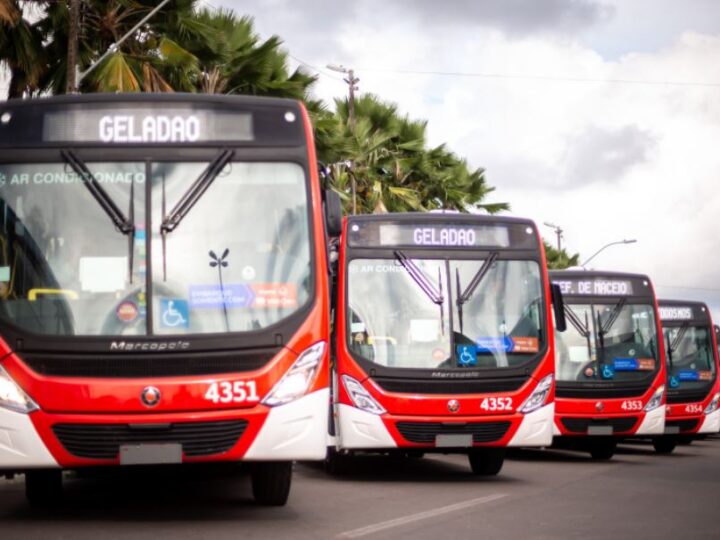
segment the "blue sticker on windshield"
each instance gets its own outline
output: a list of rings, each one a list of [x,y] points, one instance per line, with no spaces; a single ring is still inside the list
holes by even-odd
[[[605,379],[613,379],[615,374],[615,370],[614,367],[608,364],[603,364],[602,367],[602,378]]]
[[[458,366],[463,367],[472,367],[477,365],[477,356],[478,348],[473,345],[456,345],[456,353]]]
[[[673,375],[669,377],[669,384],[670,388],[676,388],[680,386],[680,382],[677,376]]]
[[[252,305],[255,299],[255,294],[253,290],[250,286],[243,284],[224,284],[223,286],[212,284],[214,285],[190,285],[189,290],[189,303],[192,308],[212,308],[231,307],[248,307]]]
[[[161,299],[160,308],[160,317],[161,327],[166,328],[189,328],[189,308],[187,300],[175,299]]]
[[[680,370],[677,374],[680,381],[699,381],[699,375],[698,371],[694,370]]]
[[[512,338],[506,336],[504,337],[483,337],[477,338],[476,343],[478,352],[512,352],[514,345]]]
[[[637,371],[639,367],[639,364],[636,358],[625,357],[621,358],[613,358],[613,367],[615,371]]]

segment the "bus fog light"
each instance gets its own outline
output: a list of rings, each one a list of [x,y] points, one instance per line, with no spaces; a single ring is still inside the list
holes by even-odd
[[[544,406],[550,394],[552,387],[554,378],[552,374],[542,378],[533,391],[518,409],[518,412],[525,414],[532,412]]]
[[[662,400],[664,396],[665,389],[665,385],[661,385],[653,394],[644,408],[644,412],[649,412],[657,408],[662,404]]]
[[[343,384],[351,399],[356,408],[378,415],[386,413],[386,411],[367,391],[357,380],[347,375],[342,375]]]
[[[720,391],[713,396],[713,397],[711,401],[708,405],[704,411],[704,414],[708,415],[712,413],[717,410],[719,405],[720,405]]]
[[[268,406],[276,406],[284,404],[299,398],[303,396],[314,381],[320,366],[324,357],[325,347],[325,342],[318,342],[307,349],[302,353],[285,374],[280,381],[276,384],[262,401],[262,403]]]
[[[21,413],[29,413],[39,409],[39,407],[15,382],[4,369],[0,365],[0,406]]]

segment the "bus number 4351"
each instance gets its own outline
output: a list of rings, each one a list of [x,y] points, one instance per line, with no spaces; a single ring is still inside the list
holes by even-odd
[[[208,388],[205,394],[205,399],[214,403],[230,403],[253,402],[259,401],[255,381],[235,381],[233,382],[225,381],[213,382]]]

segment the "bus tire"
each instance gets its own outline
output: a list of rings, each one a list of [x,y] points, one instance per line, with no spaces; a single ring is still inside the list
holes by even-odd
[[[473,474],[479,476],[494,476],[499,473],[503,466],[506,453],[506,448],[484,448],[480,449],[475,449],[469,452],[468,457],[470,466]]]
[[[39,469],[25,472],[25,489],[26,497],[31,506],[42,507],[57,503],[62,497],[62,469]]]
[[[662,454],[668,454],[672,453],[678,443],[675,437],[664,436],[662,437],[658,437],[653,439],[653,446],[656,452]]]
[[[591,440],[589,451],[592,459],[598,461],[607,461],[613,458],[618,443],[613,439],[600,439],[598,440]]]
[[[260,504],[266,506],[284,506],[287,502],[290,490],[292,477],[292,462],[288,461],[281,462],[260,462],[253,464],[251,472],[251,478],[252,490],[255,501]]]

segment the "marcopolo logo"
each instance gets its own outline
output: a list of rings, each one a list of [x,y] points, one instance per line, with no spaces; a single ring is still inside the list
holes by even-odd
[[[114,341],[110,342],[109,349],[112,351],[155,351],[178,350],[187,350],[190,346],[190,341],[177,341],[149,342],[136,342]]]

